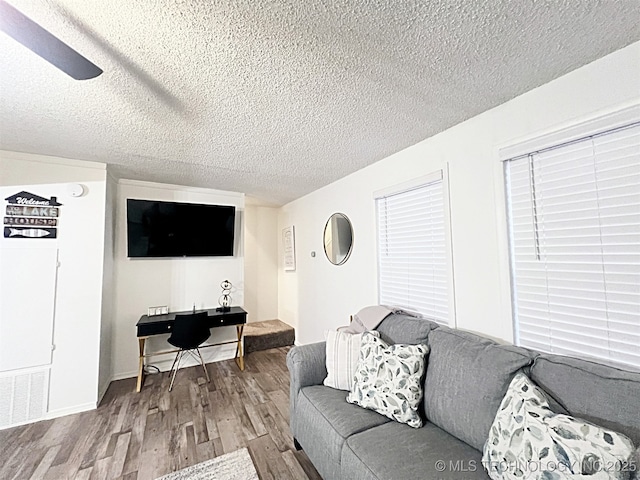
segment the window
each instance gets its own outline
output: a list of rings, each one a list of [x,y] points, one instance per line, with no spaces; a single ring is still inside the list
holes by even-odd
[[[442,174],[440,170],[436,175],[424,180],[420,185],[387,195],[379,195],[376,199],[378,222],[378,256],[379,304],[399,307],[411,312],[415,312],[444,324],[449,324],[449,300],[448,251],[446,243],[446,222]]]
[[[505,162],[506,191],[507,195],[516,343],[552,353],[594,357],[630,366],[640,367],[640,124],[635,123],[510,159]]]

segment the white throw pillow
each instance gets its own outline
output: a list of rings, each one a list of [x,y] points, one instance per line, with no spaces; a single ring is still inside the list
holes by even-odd
[[[355,374],[355,384],[347,397],[347,401],[365,408],[373,410],[392,419],[415,428],[421,427],[423,423],[418,411],[423,395],[423,375],[425,371],[425,358],[430,349],[425,345],[409,345],[401,344],[389,345],[371,332],[363,333],[359,360]]]
[[[354,334],[342,331],[331,330],[327,332],[326,345],[326,366],[328,374],[324,381],[324,385],[333,388],[341,390],[351,390],[354,379],[354,375],[358,361],[362,336],[362,334]],[[370,333],[376,337],[380,334],[376,331]]]
[[[544,393],[524,374],[520,373],[514,377],[496,415],[483,451],[483,466],[492,479],[542,479],[549,480],[582,478],[596,480],[629,478],[631,468],[629,462],[634,449],[632,443],[626,436],[573,417],[553,412]]]

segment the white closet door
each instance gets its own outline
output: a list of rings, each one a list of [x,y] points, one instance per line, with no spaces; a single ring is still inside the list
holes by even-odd
[[[0,372],[46,365],[52,362],[52,348],[57,268],[57,248],[50,246],[21,246],[11,247],[5,241],[0,250]]]

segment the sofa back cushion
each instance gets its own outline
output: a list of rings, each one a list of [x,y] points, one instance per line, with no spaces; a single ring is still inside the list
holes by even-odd
[[[548,354],[542,354],[535,359],[531,372],[531,379],[556,400],[572,415],[586,420],[597,425],[619,432],[629,437],[636,446],[640,446],[640,373],[628,371],[580,359]]]
[[[430,320],[411,316],[404,314],[391,314],[384,319],[378,326],[376,330],[380,333],[380,337],[388,344],[426,344],[430,331],[438,327],[438,324]]]
[[[429,339],[430,352],[425,380],[424,401],[425,412],[427,419],[454,436],[481,451],[487,438],[496,413],[514,375],[524,367],[532,363],[532,359],[528,351],[518,347],[499,345],[491,340],[466,332],[441,327],[430,332]]]

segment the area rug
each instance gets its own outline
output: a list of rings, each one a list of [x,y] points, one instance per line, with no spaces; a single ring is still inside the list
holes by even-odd
[[[243,448],[238,450],[180,470],[163,476],[156,480],[258,480],[258,476],[247,448]]]

